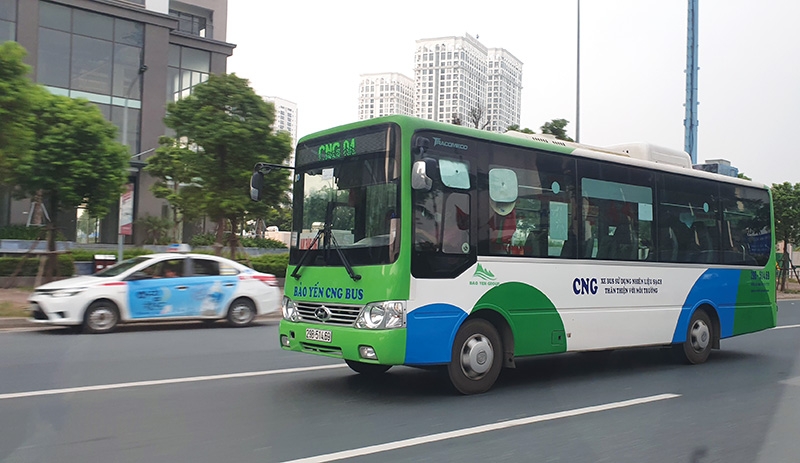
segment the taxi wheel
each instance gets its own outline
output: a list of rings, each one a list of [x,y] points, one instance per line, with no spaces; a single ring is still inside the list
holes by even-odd
[[[119,312],[117,306],[112,302],[105,300],[100,300],[93,303],[89,306],[84,315],[84,321],[82,327],[83,332],[92,334],[110,332],[115,328],[119,320]]]
[[[228,311],[227,319],[230,324],[237,327],[242,327],[251,324],[255,318],[256,314],[256,310],[254,304],[248,299],[241,298],[234,301],[231,305]]]

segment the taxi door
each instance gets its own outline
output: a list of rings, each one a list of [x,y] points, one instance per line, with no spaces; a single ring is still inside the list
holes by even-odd
[[[192,304],[188,282],[189,278],[184,276],[187,270],[188,259],[184,257],[176,257],[159,261],[146,268],[142,272],[146,277],[128,281],[129,293],[129,310],[131,319],[183,317],[192,315]]]

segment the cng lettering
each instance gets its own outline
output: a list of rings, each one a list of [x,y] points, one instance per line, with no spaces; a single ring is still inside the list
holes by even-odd
[[[572,288],[575,295],[586,295],[590,294],[593,295],[597,293],[598,289],[598,284],[596,278],[575,278],[572,283]]]

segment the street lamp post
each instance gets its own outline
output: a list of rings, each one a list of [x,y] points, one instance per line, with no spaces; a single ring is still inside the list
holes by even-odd
[[[142,64],[139,68],[136,76],[131,82],[124,95],[123,117],[122,130],[122,144],[127,147],[128,123],[128,105],[130,94],[135,84],[140,81],[141,77],[147,69],[146,65]],[[123,261],[124,239],[121,228],[122,212],[122,197],[120,203],[118,230],[118,262]],[[138,154],[131,157],[139,156],[141,153]]]
[[[576,71],[576,134],[575,141],[579,143],[580,141],[580,0],[577,0],[577,30]]]

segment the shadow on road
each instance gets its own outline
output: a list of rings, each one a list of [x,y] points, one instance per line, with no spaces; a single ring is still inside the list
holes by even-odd
[[[88,336],[112,336],[116,333],[168,331],[189,330],[224,329],[254,329],[267,326],[276,326],[280,323],[278,319],[273,320],[258,320],[248,327],[235,327],[229,326],[224,320],[208,321],[179,321],[165,322],[131,323],[118,325],[112,333],[85,335]],[[45,327],[37,331],[45,335],[77,335],[81,334],[81,327],[77,326],[73,327]]]

